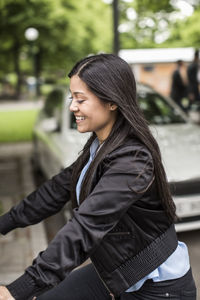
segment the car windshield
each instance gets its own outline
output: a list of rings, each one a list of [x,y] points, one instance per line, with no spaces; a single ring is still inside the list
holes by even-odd
[[[138,100],[145,117],[151,125],[152,124],[164,124],[181,123],[185,123],[185,121],[182,117],[178,110],[174,108],[160,95],[155,92],[146,91],[140,90],[138,93]]]

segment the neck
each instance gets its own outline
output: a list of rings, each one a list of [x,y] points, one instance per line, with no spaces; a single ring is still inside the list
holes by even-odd
[[[102,140],[104,139],[99,139],[98,137],[99,143],[100,146],[105,140],[106,139]]]

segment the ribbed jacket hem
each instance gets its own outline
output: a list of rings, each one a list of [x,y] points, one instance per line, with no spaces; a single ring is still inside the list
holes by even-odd
[[[6,286],[9,291],[16,300],[26,300],[30,297],[32,297],[38,293],[41,289],[40,287],[36,286],[34,279],[27,273],[24,273],[23,275],[19,277],[19,278],[10,284]]]
[[[16,228],[16,224],[14,223],[10,214],[10,212],[9,212],[1,216],[0,217],[0,233],[4,235],[6,234],[12,230]]]
[[[147,247],[143,250],[137,255],[128,259],[111,273],[107,273],[99,272],[100,276],[108,288],[115,296],[119,296],[122,292],[126,291],[129,287],[133,285],[150,273],[162,264],[175,250],[178,244],[178,242],[174,226],[173,224],[168,230],[156,239]]]

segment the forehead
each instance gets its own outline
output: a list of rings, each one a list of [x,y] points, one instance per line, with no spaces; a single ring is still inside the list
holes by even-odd
[[[87,86],[84,82],[79,76],[75,75],[71,77],[70,82],[70,89],[72,93],[85,93],[89,91]]]

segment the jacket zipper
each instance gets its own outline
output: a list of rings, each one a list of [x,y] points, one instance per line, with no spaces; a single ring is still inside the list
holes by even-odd
[[[115,296],[114,295],[109,289],[101,277],[95,265],[94,266],[94,262],[93,265],[100,279],[109,293],[109,296],[110,294],[112,300],[115,300]],[[107,234],[109,235],[129,235],[132,233],[128,232],[113,232],[111,233]]]
[[[97,270],[95,265],[93,264],[94,267],[100,279],[109,293],[109,295],[110,295],[112,300],[115,300],[115,296],[114,295],[109,289],[101,277],[98,271]]]

